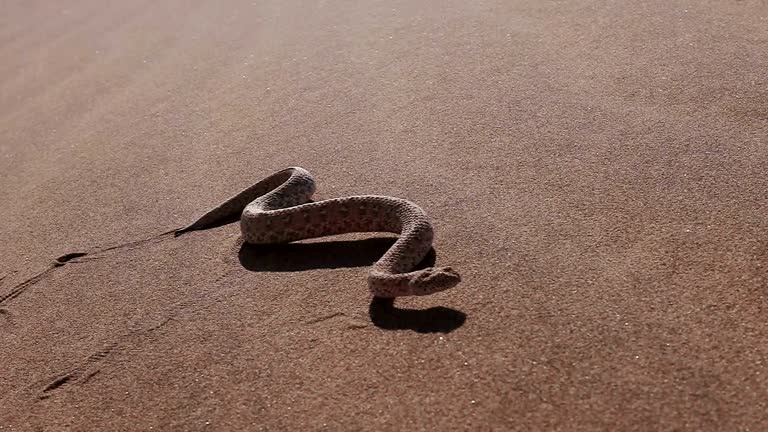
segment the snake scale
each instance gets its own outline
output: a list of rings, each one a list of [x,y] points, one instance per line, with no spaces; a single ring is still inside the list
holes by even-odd
[[[240,215],[240,224],[243,240],[250,244],[264,244],[285,243],[306,239],[355,232],[387,232],[399,234],[399,238],[373,266],[368,276],[368,286],[373,296],[385,298],[431,294],[451,288],[461,281],[460,275],[450,267],[432,267],[420,270],[414,270],[432,248],[433,228],[425,212],[412,202],[399,198],[371,195],[354,196],[309,202],[316,189],[315,179],[306,169],[293,167],[278,172],[249,187],[208,212],[186,227],[176,231],[176,236],[188,231],[211,227]]]

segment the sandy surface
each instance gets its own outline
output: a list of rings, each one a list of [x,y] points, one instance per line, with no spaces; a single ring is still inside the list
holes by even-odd
[[[768,5],[763,1],[357,1],[10,1],[0,4],[0,426],[4,430],[768,430]],[[418,202],[435,220],[437,263],[456,267],[465,279],[456,289],[424,298],[372,303],[365,286],[366,270],[393,241],[380,235],[353,235],[273,248],[240,249],[236,224],[174,238],[156,235],[187,223],[234,192],[275,171],[294,164],[309,169],[319,178],[319,199],[362,193],[392,195]],[[73,252],[90,253],[55,268],[52,259]]]

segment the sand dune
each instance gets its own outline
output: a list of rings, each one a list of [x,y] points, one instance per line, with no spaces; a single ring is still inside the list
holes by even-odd
[[[56,2],[11,0],[0,6],[0,425],[7,430],[768,430],[768,217],[768,6],[763,2],[419,1],[86,1]],[[449,291],[421,298],[371,300],[364,281],[369,268],[393,242],[390,236],[357,234],[268,248],[242,247],[236,223],[177,237],[167,234],[258,179],[288,166],[304,166],[319,178],[318,199],[364,194],[399,196],[419,204],[434,220],[436,261],[457,268],[464,281]]]

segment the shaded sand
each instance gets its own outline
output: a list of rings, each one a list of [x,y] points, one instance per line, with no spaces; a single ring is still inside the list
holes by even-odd
[[[600,2],[498,1],[288,1],[48,2],[11,0],[0,8],[0,427],[13,430],[768,430],[768,78],[768,5],[763,1]],[[184,225],[226,197],[270,173],[297,164],[318,176],[320,199],[361,193],[400,196],[420,204],[435,220],[437,263],[456,267],[465,279],[455,290],[423,298],[371,303],[364,281],[368,269],[393,240],[379,236],[357,235],[273,248],[240,248],[236,224],[178,237],[156,235]]]

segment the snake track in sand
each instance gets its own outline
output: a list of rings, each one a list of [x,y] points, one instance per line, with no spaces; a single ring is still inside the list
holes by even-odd
[[[240,225],[244,242],[252,244],[264,244],[283,243],[319,237],[355,232],[389,232],[401,235],[392,246],[373,266],[368,277],[368,286],[374,296],[387,298],[414,295],[427,295],[448,289],[459,283],[461,279],[458,273],[449,267],[435,267],[413,271],[414,267],[425,257],[431,248],[433,237],[433,229],[425,212],[412,202],[399,198],[371,195],[345,197],[314,202],[309,202],[316,188],[315,180],[311,174],[303,168],[295,167],[277,172],[243,191],[206,213],[190,225],[177,231],[176,236],[188,231],[203,229],[216,225],[240,215]]]

